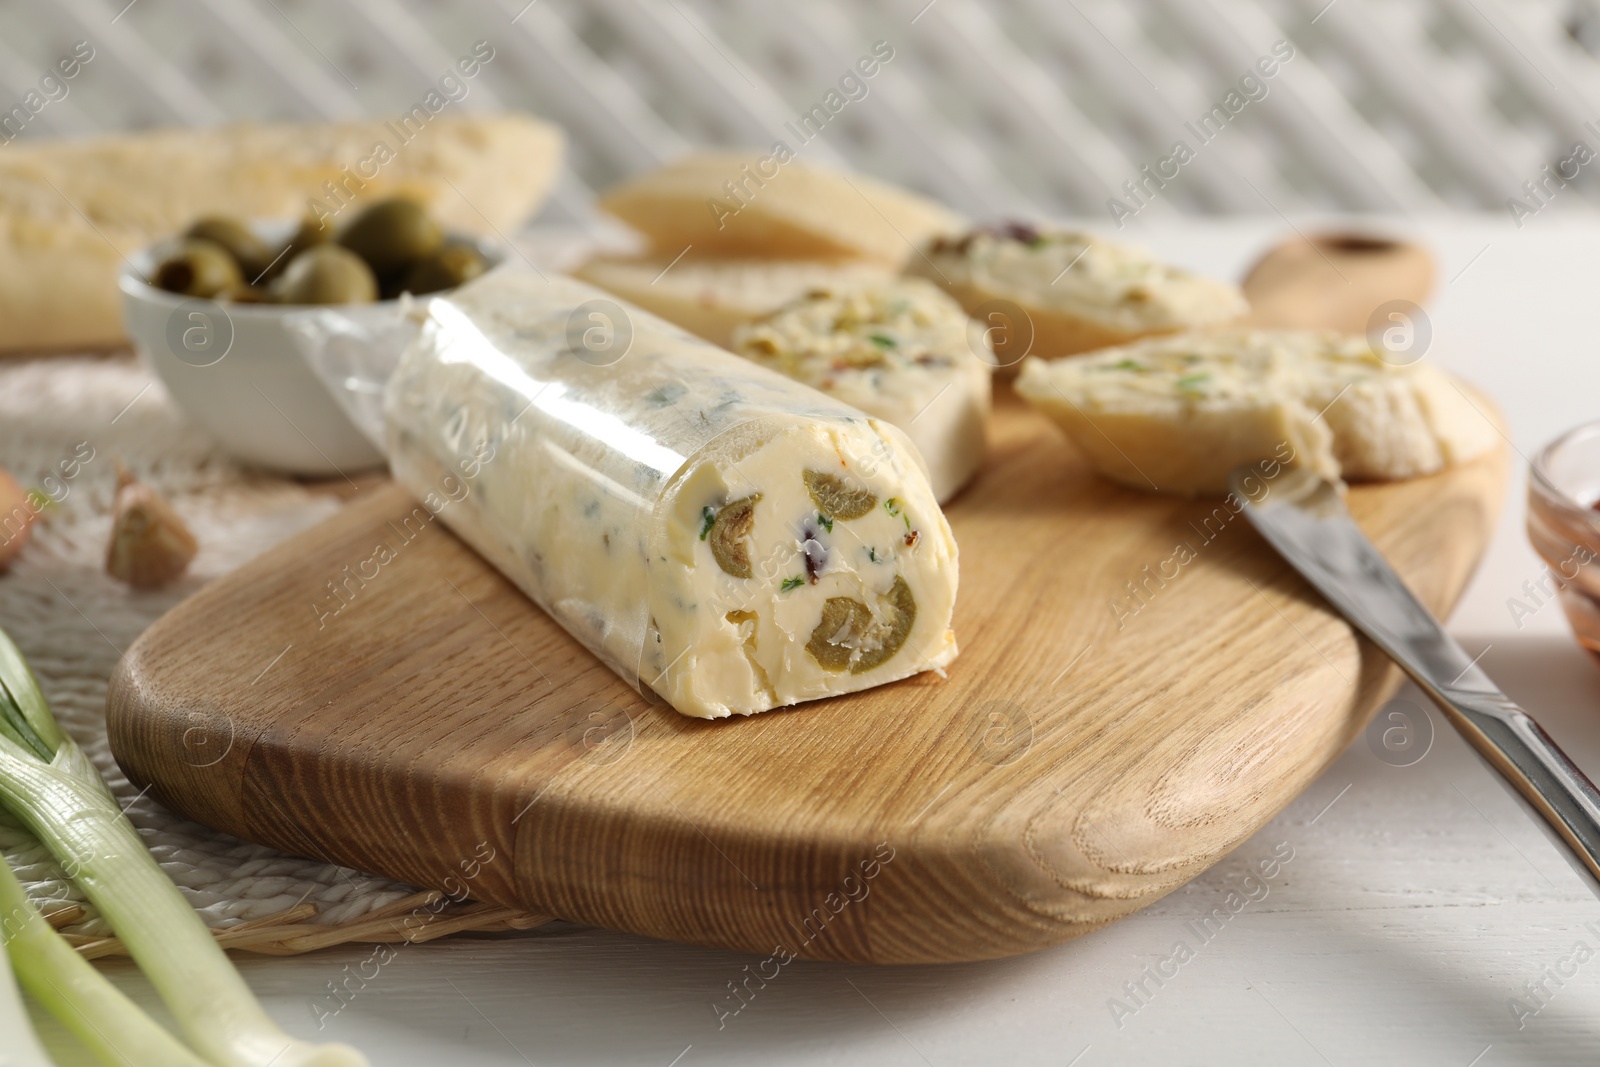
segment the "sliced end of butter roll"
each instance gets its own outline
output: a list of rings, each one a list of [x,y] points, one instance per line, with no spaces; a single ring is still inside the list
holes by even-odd
[[[959,237],[939,237],[928,243],[926,254],[909,260],[907,271],[942,284],[970,312],[987,323],[996,309],[1010,304],[1024,312],[1029,339],[1025,354],[1051,359],[1133,341],[1143,337],[1221,325],[1240,319],[1249,307],[1237,285],[1197,275],[1165,263],[1138,246],[1110,242],[1082,232],[1012,223],[975,229]]]
[[[706,718],[743,714],[866,688],[950,663],[957,651],[950,624],[958,578],[956,545],[910,442],[895,427],[685,333],[646,312],[570,279],[504,267],[430,303],[424,327],[387,387],[385,406],[391,469],[437,515],[630,684],[651,687],[682,714]]]
[[[661,527],[667,546],[661,567],[679,572],[685,594],[654,600],[655,674],[645,671],[645,681],[682,712],[710,716],[751,713],[776,706],[865,688],[949,663],[958,651],[949,624],[955,597],[956,544],[901,434],[882,423],[773,419],[740,426],[706,449],[666,496],[671,509]]]
[[[1427,363],[1392,363],[1361,338],[1306,331],[1228,331],[1164,337],[1061,361],[1027,360],[1017,383],[1018,392],[1057,423],[1103,475],[1137,488],[1184,494],[1227,492],[1229,472],[1237,465],[1254,461],[1293,463],[1348,480],[1384,480],[1424,475],[1480,454],[1491,447],[1497,431],[1444,373]]]
[[[897,426],[913,441],[925,463],[937,499],[942,503],[955,495],[979,468],[985,455],[986,426],[991,404],[992,352],[983,329],[935,285],[914,277],[864,284],[819,285],[758,322],[735,331],[733,348],[737,353]]]

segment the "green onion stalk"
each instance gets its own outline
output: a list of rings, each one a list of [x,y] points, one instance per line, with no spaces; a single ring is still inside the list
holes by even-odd
[[[14,1067],[51,1067],[51,1061],[41,1045],[29,1019],[10,965],[0,956],[0,1036],[4,1045],[4,1059],[0,1061]],[[9,874],[9,868],[1,858],[0,864]]]
[[[112,1067],[149,1064],[176,1067],[205,1067],[205,1062],[142,1011],[74,949],[45,920],[8,865],[0,859],[0,908],[6,952],[21,984],[34,999],[67,1027],[100,1061]],[[48,1065],[50,1061],[41,1056],[38,1060],[22,1059],[20,1063]],[[7,1026],[7,1042],[13,1040]]]
[[[290,1037],[272,1021],[214,939],[206,925],[156,863],[89,759],[55,720],[28,665],[10,637],[0,630],[0,801],[44,844],[111,926],[170,1009],[191,1046],[213,1067],[366,1067],[366,1058],[346,1045],[313,1045]]]

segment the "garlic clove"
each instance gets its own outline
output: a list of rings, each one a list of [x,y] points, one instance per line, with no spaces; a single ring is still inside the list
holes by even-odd
[[[6,470],[0,467],[0,572],[4,572],[21,552],[29,537],[32,524],[37,514],[37,509],[27,493]]]
[[[109,574],[137,588],[155,588],[180,576],[198,551],[198,542],[183,520],[155,490],[134,477],[118,463],[118,486],[115,497],[112,530],[106,558],[106,569]]]

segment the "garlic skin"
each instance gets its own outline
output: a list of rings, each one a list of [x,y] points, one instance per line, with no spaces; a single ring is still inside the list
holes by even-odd
[[[0,468],[0,573],[5,572],[13,560],[20,554],[28,539],[37,510],[31,504],[25,491],[5,469]]]
[[[180,576],[198,551],[198,542],[183,520],[157,492],[135,478],[119,464],[112,530],[106,558],[106,572],[136,588],[145,589],[159,587]]]

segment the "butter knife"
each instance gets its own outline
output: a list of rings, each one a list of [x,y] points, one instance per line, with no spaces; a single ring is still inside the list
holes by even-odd
[[[1310,471],[1290,467],[1271,483],[1263,482],[1251,464],[1234,469],[1230,483],[1253,527],[1352,625],[1400,665],[1545,829],[1593,893],[1600,897],[1600,791],[1523,709],[1508,698],[1474,662],[1403,582],[1350,516],[1339,486]]]

